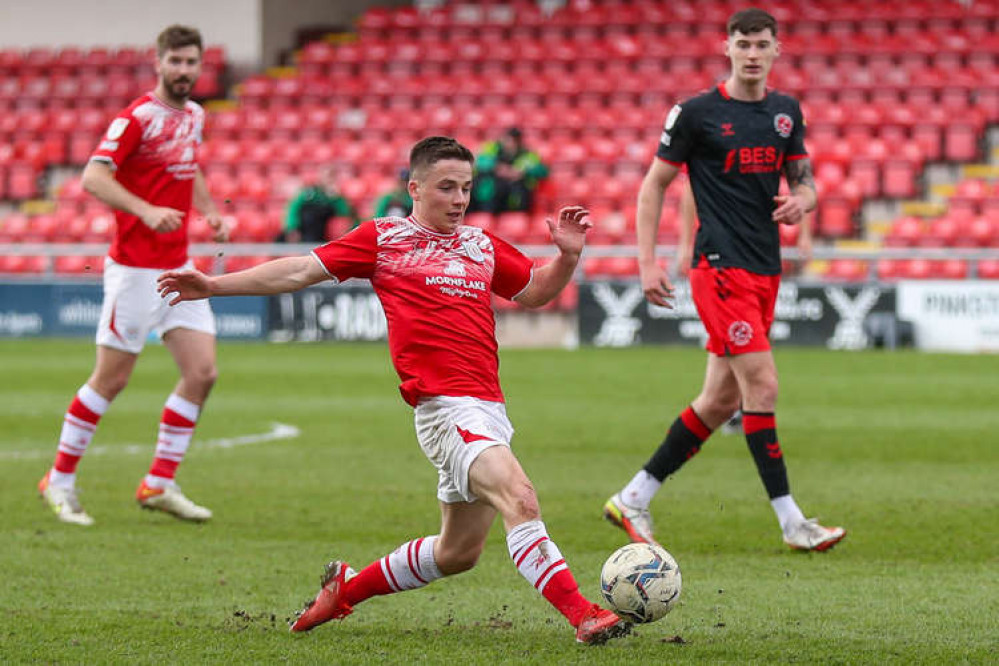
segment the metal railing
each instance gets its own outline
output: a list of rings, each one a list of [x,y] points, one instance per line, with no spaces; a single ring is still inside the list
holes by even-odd
[[[977,263],[986,260],[999,260],[999,247],[991,248],[862,248],[844,249],[816,245],[812,252],[812,260],[854,259],[869,262],[870,279],[876,279],[876,263],[882,259],[918,259],[935,260],[958,259],[969,263],[969,279],[977,276]],[[197,243],[189,246],[190,257],[213,257],[215,261],[213,268],[217,273],[223,271],[227,260],[235,257],[256,256],[274,257],[307,254],[317,246],[310,243]],[[0,256],[41,256],[47,258],[47,270],[41,275],[48,277],[54,275],[54,259],[63,256],[105,256],[109,246],[105,243],[84,244],[76,243],[9,243],[0,245]],[[584,258],[612,257],[637,257],[637,245],[593,245],[585,247]],[[555,252],[554,245],[525,245],[518,248],[529,257],[552,256]],[[801,257],[796,247],[787,247],[781,251],[784,260],[798,261]],[[676,253],[676,246],[664,245],[658,247],[658,256],[671,259]],[[22,277],[38,277],[36,273],[22,275]]]

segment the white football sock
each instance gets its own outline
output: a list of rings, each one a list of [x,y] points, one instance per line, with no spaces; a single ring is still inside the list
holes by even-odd
[[[782,496],[771,499],[771,504],[774,510],[782,530],[786,532],[789,527],[805,520],[804,515],[793,498],[791,494]]]
[[[630,508],[642,510],[648,509],[649,505],[661,486],[663,482],[657,479],[647,471],[642,468],[625,487],[620,493],[621,500]]]

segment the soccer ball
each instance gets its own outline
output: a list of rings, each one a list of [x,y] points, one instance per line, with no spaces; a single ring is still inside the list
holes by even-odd
[[[682,586],[681,572],[674,558],[661,546],[642,543],[631,543],[617,550],[608,559],[601,570],[601,588],[603,595],[614,611],[627,620],[637,623],[653,622],[665,616],[674,606],[679,598]]]

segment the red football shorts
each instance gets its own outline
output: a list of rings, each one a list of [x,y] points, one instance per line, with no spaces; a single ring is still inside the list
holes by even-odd
[[[767,351],[771,348],[768,336],[773,320],[780,279],[780,275],[762,275],[739,268],[715,268],[705,265],[691,269],[690,282],[693,300],[708,334],[707,351],[718,356],[735,355],[752,352]]]

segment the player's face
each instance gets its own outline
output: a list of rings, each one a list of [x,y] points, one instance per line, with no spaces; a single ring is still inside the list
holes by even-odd
[[[195,44],[179,48],[166,50],[156,61],[156,71],[160,79],[160,86],[165,94],[174,100],[183,101],[188,99],[201,72],[202,61],[200,49]]]
[[[765,81],[779,51],[777,40],[769,29],[747,34],[735,31],[726,42],[725,51],[731,62],[732,71],[736,78],[747,83],[757,83]]]
[[[472,180],[472,167],[469,162],[455,159],[440,160],[427,169],[421,178],[409,180],[409,191],[414,202],[413,213],[419,222],[440,233],[453,233],[462,222],[465,211],[469,203]]]

